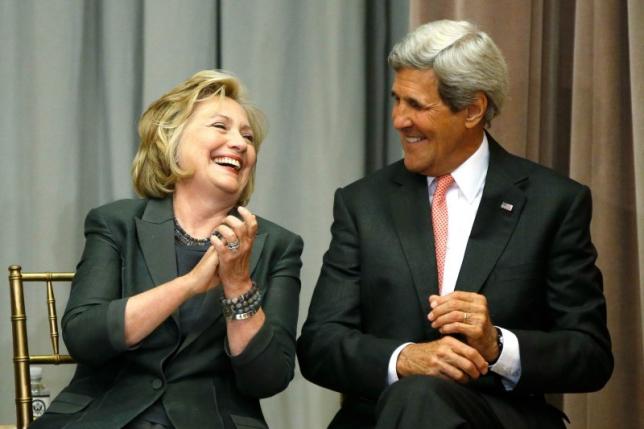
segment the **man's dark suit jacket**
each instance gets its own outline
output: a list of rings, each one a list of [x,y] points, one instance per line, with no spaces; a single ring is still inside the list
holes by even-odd
[[[267,321],[240,356],[230,357],[226,347],[226,328],[219,301],[221,287],[211,289],[204,297],[201,323],[197,331],[181,339],[178,312],[172,315],[138,345],[128,350],[124,338],[124,311],[127,298],[173,279],[177,276],[172,201],[171,197],[161,200],[122,200],[93,210],[88,214],[85,225],[86,243],[62,322],[64,340],[71,354],[79,363],[73,380],[52,403],[46,414],[34,423],[33,428],[115,429],[122,427],[161,397],[170,420],[177,429],[212,428],[266,428],[258,400],[282,391],[293,377],[301,261],[302,241],[300,237],[272,223],[258,217],[259,226],[251,257],[251,277],[264,292],[263,307]]]
[[[507,428],[527,427],[524,417],[534,418],[535,427],[539,427],[539,415],[548,411],[542,395],[548,392],[580,392],[598,390],[608,381],[613,365],[601,275],[595,264],[596,252],[590,238],[591,198],[588,188],[536,164],[509,154],[489,136],[490,158],[482,199],[474,222],[455,289],[486,295],[492,323],[512,331],[518,336],[522,373],[516,388],[509,393],[504,390],[498,375],[491,373],[469,385],[483,393]],[[298,357],[303,375],[315,384],[344,393],[343,407],[331,427],[356,427],[358,421],[367,425],[373,421],[374,404],[386,386],[388,363],[393,351],[404,342],[425,342],[438,339],[441,335],[428,323],[428,296],[437,293],[437,273],[426,177],[408,172],[400,161],[336,192],[331,240],[298,345]]]

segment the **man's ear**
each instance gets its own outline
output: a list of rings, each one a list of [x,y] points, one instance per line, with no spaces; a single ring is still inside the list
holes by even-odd
[[[482,123],[482,125],[485,125],[485,114],[487,110],[488,100],[486,94],[482,91],[478,91],[475,95],[473,102],[466,108],[466,117],[465,124],[467,128],[473,128]]]

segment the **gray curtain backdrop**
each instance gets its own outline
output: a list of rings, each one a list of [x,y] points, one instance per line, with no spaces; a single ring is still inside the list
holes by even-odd
[[[642,427],[644,266],[644,133],[642,111],[642,52],[644,4],[641,0],[178,0],[0,0],[0,183],[4,184],[0,196],[0,269],[16,263],[31,271],[73,271],[83,246],[82,223],[88,209],[116,199],[133,197],[129,167],[137,146],[136,122],[143,109],[154,99],[198,70],[220,66],[240,75],[256,104],[268,114],[270,131],[258,159],[257,187],[250,209],[303,235],[304,241],[300,322],[304,319],[328,240],[334,189],[401,157],[399,145],[390,123],[390,86],[392,75],[385,64],[388,51],[410,26],[438,18],[471,18],[496,39],[510,64],[511,90],[508,105],[491,131],[511,151],[551,166],[591,186],[595,198],[594,235],[606,281],[610,325],[617,360],[615,374],[606,389],[591,395],[566,395],[563,404],[575,428]],[[324,428],[339,405],[340,395],[311,385],[298,374],[285,392],[261,403],[270,426],[277,429]],[[0,425],[15,422],[8,291],[5,279],[0,298]],[[26,291],[31,337],[40,345],[31,352],[47,352],[45,301],[42,290]],[[44,367],[44,380],[54,395],[70,380],[72,367]],[[62,315],[67,292],[58,293],[58,313]]]
[[[382,0],[380,1],[368,1],[366,5],[366,32],[365,67],[364,82],[366,102],[365,170],[370,173],[401,158],[402,153],[398,135],[392,125],[391,118],[392,99],[390,94],[395,72],[387,65],[387,57],[394,44],[401,39],[409,30],[409,8],[408,3],[400,0]]]
[[[250,204],[252,210],[302,235],[305,243],[303,257],[302,284],[300,304],[300,327],[303,322],[321,264],[321,258],[329,243],[333,193],[335,188],[363,176],[365,125],[364,89],[364,1],[230,0],[222,4],[222,63],[225,68],[235,71],[247,85],[257,103],[268,115],[269,135],[258,157],[256,189]],[[339,405],[339,394],[315,386],[304,380],[298,371],[293,381],[284,392],[263,402],[262,407],[268,421],[274,428],[324,428]]]
[[[389,127],[388,97],[390,76],[386,75],[386,56],[391,42],[407,31],[409,11],[407,1],[322,0],[0,0],[0,184],[0,218],[1,232],[0,269],[19,263],[26,271],[73,271],[83,246],[82,223],[88,209],[116,199],[134,197],[130,181],[130,165],[137,146],[136,124],[140,114],[151,101],[198,70],[220,66],[239,75],[248,87],[252,99],[269,117],[269,135],[258,158],[257,187],[249,208],[303,235],[305,243],[300,315],[303,321],[329,238],[333,191],[401,154],[396,140],[387,146]],[[298,374],[285,392],[261,403],[270,426],[276,428],[325,428],[339,405],[340,395],[311,385]],[[15,422],[8,288],[4,279],[0,303],[0,424]],[[42,290],[26,290],[31,337],[38,346],[30,348],[32,353],[48,352],[46,309]],[[44,381],[54,396],[69,381],[73,367],[44,367]],[[57,295],[60,316],[68,295],[65,286]],[[368,120],[378,123],[379,134],[367,136]],[[367,163],[365,154],[377,150],[380,156]],[[377,50],[371,43],[378,38]]]

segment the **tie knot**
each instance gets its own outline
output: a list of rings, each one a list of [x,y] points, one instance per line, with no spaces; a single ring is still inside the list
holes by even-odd
[[[453,177],[449,174],[447,175],[440,176],[435,179],[436,183],[435,197],[439,196],[443,196],[446,194],[447,190],[454,182]]]

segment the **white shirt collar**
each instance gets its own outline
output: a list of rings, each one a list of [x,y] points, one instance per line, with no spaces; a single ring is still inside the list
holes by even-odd
[[[486,134],[484,133],[482,142],[478,149],[465,161],[452,172],[451,174],[456,184],[463,195],[469,203],[473,202],[477,195],[483,188],[487,172],[489,161],[489,146]],[[427,181],[429,188],[433,189],[432,185],[434,181],[435,177],[428,176]]]

